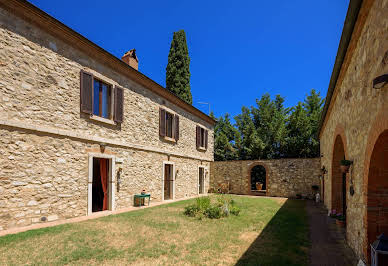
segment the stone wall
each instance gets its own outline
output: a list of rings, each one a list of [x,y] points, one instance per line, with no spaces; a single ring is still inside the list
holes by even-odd
[[[353,161],[353,166],[347,176],[346,198],[347,206],[346,214],[347,218],[347,242],[354,250],[358,256],[366,261],[367,257],[368,238],[367,233],[367,206],[369,163],[374,146],[381,133],[388,129],[388,85],[381,89],[373,89],[372,80],[377,76],[388,73],[388,0],[376,0],[374,1],[364,1],[363,7],[372,3],[369,13],[366,17],[362,8],[352,38],[353,43],[347,51],[348,65],[347,70],[341,74],[337,83],[325,125],[321,133],[320,139],[322,158],[322,164],[328,171],[324,178],[325,188],[324,202],[328,209],[332,209],[336,203],[332,200],[333,174],[336,175],[337,169],[332,165],[338,165],[335,149],[335,141],[339,135],[343,144],[344,153],[346,158]],[[354,195],[349,194],[349,189],[351,182],[355,191]],[[365,19],[365,23],[362,29],[356,27]],[[356,39],[358,33],[360,38]]]
[[[94,59],[8,12],[0,8],[0,230],[42,222],[43,217],[50,221],[69,218],[88,214],[90,191],[90,156],[110,156],[112,163],[111,190],[112,200],[112,208],[119,209],[133,205],[133,195],[138,193],[143,189],[151,193],[151,200],[162,201],[163,163],[170,162],[175,164],[175,198],[183,198],[198,195],[198,167],[203,166],[209,169],[209,162],[213,160],[213,126],[162,98]],[[120,125],[113,125],[99,122],[80,112],[80,70],[87,70],[102,80],[124,88],[124,122]],[[161,107],[180,115],[180,138],[176,144],[159,138],[159,109]],[[196,125],[201,125],[209,130],[209,142],[207,151],[196,150]],[[207,191],[209,179],[207,174],[205,178],[205,191]],[[106,143],[105,151],[100,148],[100,143]],[[117,183],[120,175],[121,184]]]
[[[267,196],[294,197],[298,194],[309,196],[313,195],[311,186],[316,185],[320,186],[320,178],[321,173],[320,166],[320,158],[315,158],[311,159],[288,159],[266,160],[253,160],[231,161],[223,161],[211,162],[210,173],[210,187],[217,190],[221,184],[229,182],[230,189],[230,193],[241,194],[257,194],[251,191],[250,185],[251,169],[257,165],[262,165],[266,170]]]

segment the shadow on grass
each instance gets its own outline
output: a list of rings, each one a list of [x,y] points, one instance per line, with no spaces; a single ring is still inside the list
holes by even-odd
[[[250,246],[237,262],[236,266],[249,265],[307,265],[309,261],[309,257],[308,253],[310,245],[308,219],[305,206],[306,202],[302,200],[296,200],[288,199],[277,212]]]

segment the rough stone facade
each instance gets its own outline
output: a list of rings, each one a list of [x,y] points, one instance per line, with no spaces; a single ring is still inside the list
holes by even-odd
[[[381,89],[374,89],[371,82],[375,77],[388,73],[388,0],[376,0],[363,2],[342,69],[334,91],[334,95],[331,101],[325,123],[321,131],[320,140],[322,159],[322,165],[328,170],[324,178],[324,202],[328,209],[336,208],[338,204],[336,197],[340,192],[336,189],[338,174],[339,160],[344,155],[346,159],[354,161],[350,171],[346,176],[346,214],[347,218],[346,233],[347,242],[352,247],[359,257],[367,261],[369,256],[367,250],[371,241],[368,237],[368,224],[379,223],[382,228],[388,220],[367,216],[368,209],[378,208],[383,211],[388,207],[386,202],[376,200],[368,202],[368,194],[370,198],[375,192],[368,189],[368,184],[374,179],[380,178],[379,174],[370,176],[369,169],[370,161],[376,142],[383,132],[388,129],[388,86],[386,85]],[[388,165],[387,158],[382,158],[381,165],[375,167],[387,179],[386,170],[381,166]],[[385,188],[384,194],[386,199],[387,182],[379,188]],[[351,195],[350,189],[351,184],[355,194]],[[368,7],[369,13],[364,12]]]
[[[316,185],[320,186],[320,178],[321,174],[319,157],[311,159],[288,159],[266,160],[252,160],[230,161],[221,161],[211,162],[210,173],[210,187],[217,190],[221,184],[229,183],[230,193],[241,194],[258,194],[251,191],[251,171],[254,166],[261,165],[266,169],[266,179],[267,187],[266,196],[295,197],[297,193],[308,197],[313,196],[312,185]]]
[[[143,188],[152,195],[152,200],[162,201],[163,162],[174,162],[175,186],[175,199],[198,195],[198,167],[202,166],[208,169],[213,158],[213,125],[186,111],[98,61],[30,23],[0,8],[0,230],[41,222],[43,216],[49,221],[85,215],[88,215],[88,182],[90,185],[90,156],[110,156],[113,174],[110,178],[112,193],[112,208],[123,208],[133,204],[133,195],[140,193]],[[124,88],[124,122],[117,125],[99,122],[80,112],[80,70],[86,70],[106,82]],[[159,137],[159,111],[160,107],[179,115],[180,138],[175,144]],[[197,124],[209,130],[208,147],[206,151],[196,149],[196,128]],[[205,191],[207,191],[209,179],[206,169],[205,184]],[[106,146],[104,152],[100,147],[101,143]]]

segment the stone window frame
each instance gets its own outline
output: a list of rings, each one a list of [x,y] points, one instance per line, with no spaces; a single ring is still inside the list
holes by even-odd
[[[162,201],[165,201],[164,196],[164,189],[165,171],[165,165],[170,164],[168,165],[172,165],[173,179],[173,186],[172,195],[172,199],[169,200],[175,200],[176,192],[175,194],[176,186],[176,171],[175,162],[169,161],[163,161],[162,166],[163,164],[162,171],[162,177],[161,181],[162,185],[161,189],[162,195]]]
[[[208,167],[204,165],[198,165],[197,174],[198,172],[197,179],[197,185],[198,189],[197,190],[197,194],[200,195],[199,190],[199,169],[202,168],[204,169],[204,193],[201,195],[205,195],[207,194],[206,189],[206,183],[205,181],[208,174]]]
[[[112,211],[115,210],[115,191],[116,187],[115,182],[115,166],[116,156],[114,155],[99,153],[88,153],[88,194],[87,215],[95,214],[92,211],[92,194],[93,172],[93,159],[96,158],[101,158],[108,159],[109,161],[109,174],[108,185],[109,183],[108,192],[109,197],[108,202],[108,211]]]

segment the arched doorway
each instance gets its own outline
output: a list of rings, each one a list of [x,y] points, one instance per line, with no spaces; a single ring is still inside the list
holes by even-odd
[[[370,244],[374,242],[380,233],[388,234],[388,130],[385,130],[378,138],[374,145],[372,154],[370,158],[368,177],[367,196],[367,235],[368,241],[367,245],[368,253],[368,260],[370,256]],[[379,265],[381,262],[379,259]]]
[[[251,169],[250,176],[250,186],[251,192],[254,191],[266,191],[267,187],[266,176],[266,170],[264,166],[262,165],[256,165]],[[261,189],[258,189],[257,185],[255,184],[262,184],[262,185]]]
[[[346,173],[342,173],[340,169],[340,161],[345,159],[345,155],[344,144],[342,139],[340,135],[336,136],[333,152],[332,163],[332,176],[331,181],[332,185],[331,200],[332,200],[331,209],[337,212],[342,214],[346,217]]]

